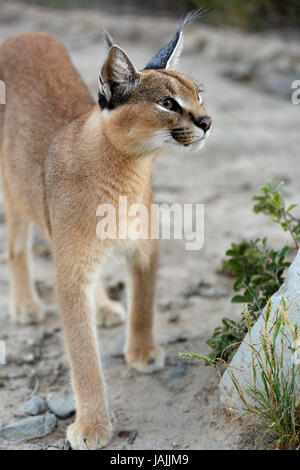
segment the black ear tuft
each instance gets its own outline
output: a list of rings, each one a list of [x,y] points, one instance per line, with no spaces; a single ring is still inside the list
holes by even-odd
[[[103,29],[102,34],[103,40],[106,46],[106,47],[108,51],[110,47],[114,45],[118,45],[117,43],[107,30]]]
[[[197,9],[199,10],[194,10],[188,13],[184,19],[180,23],[177,31],[175,35],[168,44],[161,49],[151,60],[144,69],[162,69],[169,68],[176,63],[177,60],[180,53],[180,44],[182,37],[182,33],[185,26],[198,19],[210,11],[212,9]]]

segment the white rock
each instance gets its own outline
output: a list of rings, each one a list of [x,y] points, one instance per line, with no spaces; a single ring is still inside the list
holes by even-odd
[[[33,416],[41,414],[45,412],[48,408],[48,407],[44,399],[36,395],[30,398],[24,405],[23,409],[25,413]]]
[[[272,311],[270,317],[271,323],[280,304],[282,297],[284,297],[287,306],[292,304],[289,310],[289,319],[293,325],[297,323],[300,330],[300,249],[294,261],[289,268],[287,273],[285,282],[281,287],[272,297]],[[242,389],[244,389],[253,384],[252,361],[251,350],[249,346],[249,335],[247,335],[234,356],[230,366],[234,367],[233,371]],[[221,401],[226,406],[241,410],[243,405],[233,385],[229,372],[225,371],[220,383]],[[260,343],[260,333],[264,327],[264,315],[261,315],[252,329],[251,334],[251,338],[252,344]],[[284,360],[283,367],[286,373],[291,370],[292,364],[292,353],[290,349],[286,348],[284,354]],[[262,386],[260,379],[260,374],[257,374],[257,387]],[[278,345],[280,340],[280,333],[277,339]],[[300,379],[298,375],[298,384],[300,387]]]
[[[58,417],[63,419],[67,418],[72,414],[76,411],[75,402],[73,399],[67,399],[59,396],[58,394],[54,393],[49,393],[46,398],[47,404],[50,410]]]

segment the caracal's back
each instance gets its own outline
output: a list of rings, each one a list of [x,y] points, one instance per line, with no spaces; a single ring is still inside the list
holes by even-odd
[[[24,210],[30,218],[40,225],[44,222],[41,218],[44,208],[43,162],[50,144],[54,136],[62,126],[90,109],[95,104],[80,76],[72,64],[68,53],[62,44],[57,38],[45,33],[34,32],[21,34],[11,37],[0,44],[0,79],[4,81],[6,86],[6,104],[0,106],[0,151],[2,160],[6,160],[1,169],[4,173],[5,189],[18,204],[22,204]]]

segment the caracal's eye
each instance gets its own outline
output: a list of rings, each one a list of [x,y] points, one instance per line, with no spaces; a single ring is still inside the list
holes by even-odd
[[[200,96],[200,92],[198,92],[197,95],[198,100],[201,105],[203,103],[203,99],[201,95]]]
[[[164,98],[158,102],[158,105],[165,108],[166,109],[175,112],[182,113],[182,109],[178,103],[174,99],[170,97],[165,97],[167,98]]]
[[[159,103],[160,105],[169,110],[173,110],[173,102],[170,98],[166,98],[162,100]]]

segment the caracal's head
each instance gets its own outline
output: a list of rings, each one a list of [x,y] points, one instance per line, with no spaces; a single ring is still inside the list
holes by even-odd
[[[197,150],[202,147],[210,132],[211,120],[205,108],[202,95],[202,88],[198,83],[175,70],[182,46],[182,33],[184,26],[203,13],[198,11],[190,14],[181,23],[177,32],[172,40],[140,71],[136,69],[124,51],[116,44],[108,33],[104,32],[104,39],[108,49],[108,54],[99,78],[99,105],[105,112],[104,120],[111,122],[112,138],[116,146],[125,145],[127,149],[134,153],[141,154],[162,150],[169,147],[191,150]]]

